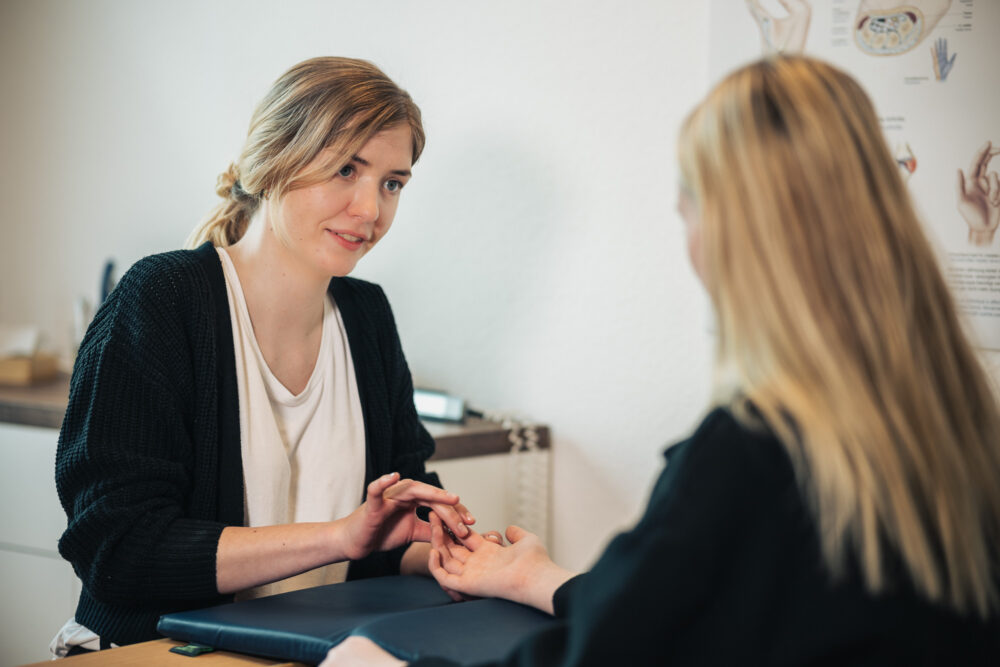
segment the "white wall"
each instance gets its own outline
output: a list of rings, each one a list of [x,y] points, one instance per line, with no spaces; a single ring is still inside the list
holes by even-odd
[[[304,58],[327,53],[372,59],[410,91],[424,112],[428,142],[391,233],[355,274],[382,283],[392,300],[410,363],[418,382],[465,396],[474,406],[515,411],[551,425],[555,440],[552,546],[557,559],[569,567],[585,567],[617,528],[633,521],[661,464],[660,449],[692,427],[707,396],[709,357],[705,301],[687,266],[681,225],[674,211],[675,135],[682,116],[707,88],[707,3],[673,0],[544,2],[539,0],[410,2],[266,1],[2,0],[0,7],[0,321],[39,324],[55,346],[66,346],[74,297],[95,295],[101,264],[112,256],[123,268],[145,254],[176,248],[214,202],[214,178],[239,151],[252,107],[279,73]]]

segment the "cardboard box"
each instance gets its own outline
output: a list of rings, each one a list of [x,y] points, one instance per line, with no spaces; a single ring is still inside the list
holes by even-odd
[[[15,386],[27,386],[52,379],[58,372],[57,356],[37,352],[34,356],[20,356],[0,358],[0,385]]]

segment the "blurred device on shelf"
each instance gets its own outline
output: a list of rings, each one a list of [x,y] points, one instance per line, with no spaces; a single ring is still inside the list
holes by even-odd
[[[414,401],[418,415],[422,419],[460,423],[464,421],[465,413],[465,404],[463,400],[443,392],[417,388],[414,392]]]

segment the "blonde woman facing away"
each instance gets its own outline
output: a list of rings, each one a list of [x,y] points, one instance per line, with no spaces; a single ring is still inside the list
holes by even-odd
[[[645,514],[634,529],[615,538],[590,572],[576,577],[555,565],[534,536],[512,526],[507,548],[486,542],[476,532],[454,545],[435,526],[430,568],[442,585],[467,594],[505,597],[556,614],[565,622],[519,646],[504,662],[511,665],[709,664],[714,665],[980,665],[1000,662],[1000,416],[991,388],[962,329],[956,309],[865,93],[853,79],[827,64],[803,57],[776,57],[742,68],[724,79],[692,113],[682,129],[680,211],[686,223],[692,264],[711,297],[718,323],[715,405],[691,437],[667,451],[670,463],[655,485]],[[394,661],[372,644],[354,638],[331,651],[327,665],[347,665],[360,655],[372,664]]]
[[[349,579],[427,570],[430,524],[415,517],[416,507],[425,505],[461,536],[473,518],[424,466],[435,445],[415,414],[410,376],[387,299],[378,286],[344,276],[389,232],[402,192],[425,143],[419,111],[409,96],[370,62],[333,57],[303,61],[281,76],[255,110],[242,154],[219,179],[217,191],[224,201],[192,236],[189,249],[144,258],[130,269],[97,314],[79,350],[56,458],[56,484],[69,521],[58,547],[84,582],[75,614],[52,643],[57,656],[153,639],[160,614]]]

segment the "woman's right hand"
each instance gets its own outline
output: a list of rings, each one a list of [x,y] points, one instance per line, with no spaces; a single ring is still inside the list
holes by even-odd
[[[431,514],[431,550],[429,558],[429,569],[440,585],[450,590],[478,597],[500,597],[528,605],[553,614],[552,598],[557,588],[574,574],[559,567],[550,559],[546,550],[537,536],[516,526],[507,527],[506,536],[511,544],[505,547],[471,530],[456,543],[446,536],[440,518]]]
[[[427,542],[431,540],[430,526],[416,515],[417,508],[423,506],[432,509],[431,516],[439,517],[456,535],[465,536],[470,532],[466,524],[475,521],[460,503],[457,495],[421,482],[407,479],[400,480],[398,473],[391,473],[375,480],[368,485],[366,501],[352,513],[340,521],[343,526],[342,551],[349,560],[359,560],[374,551],[389,550],[413,542]]]

